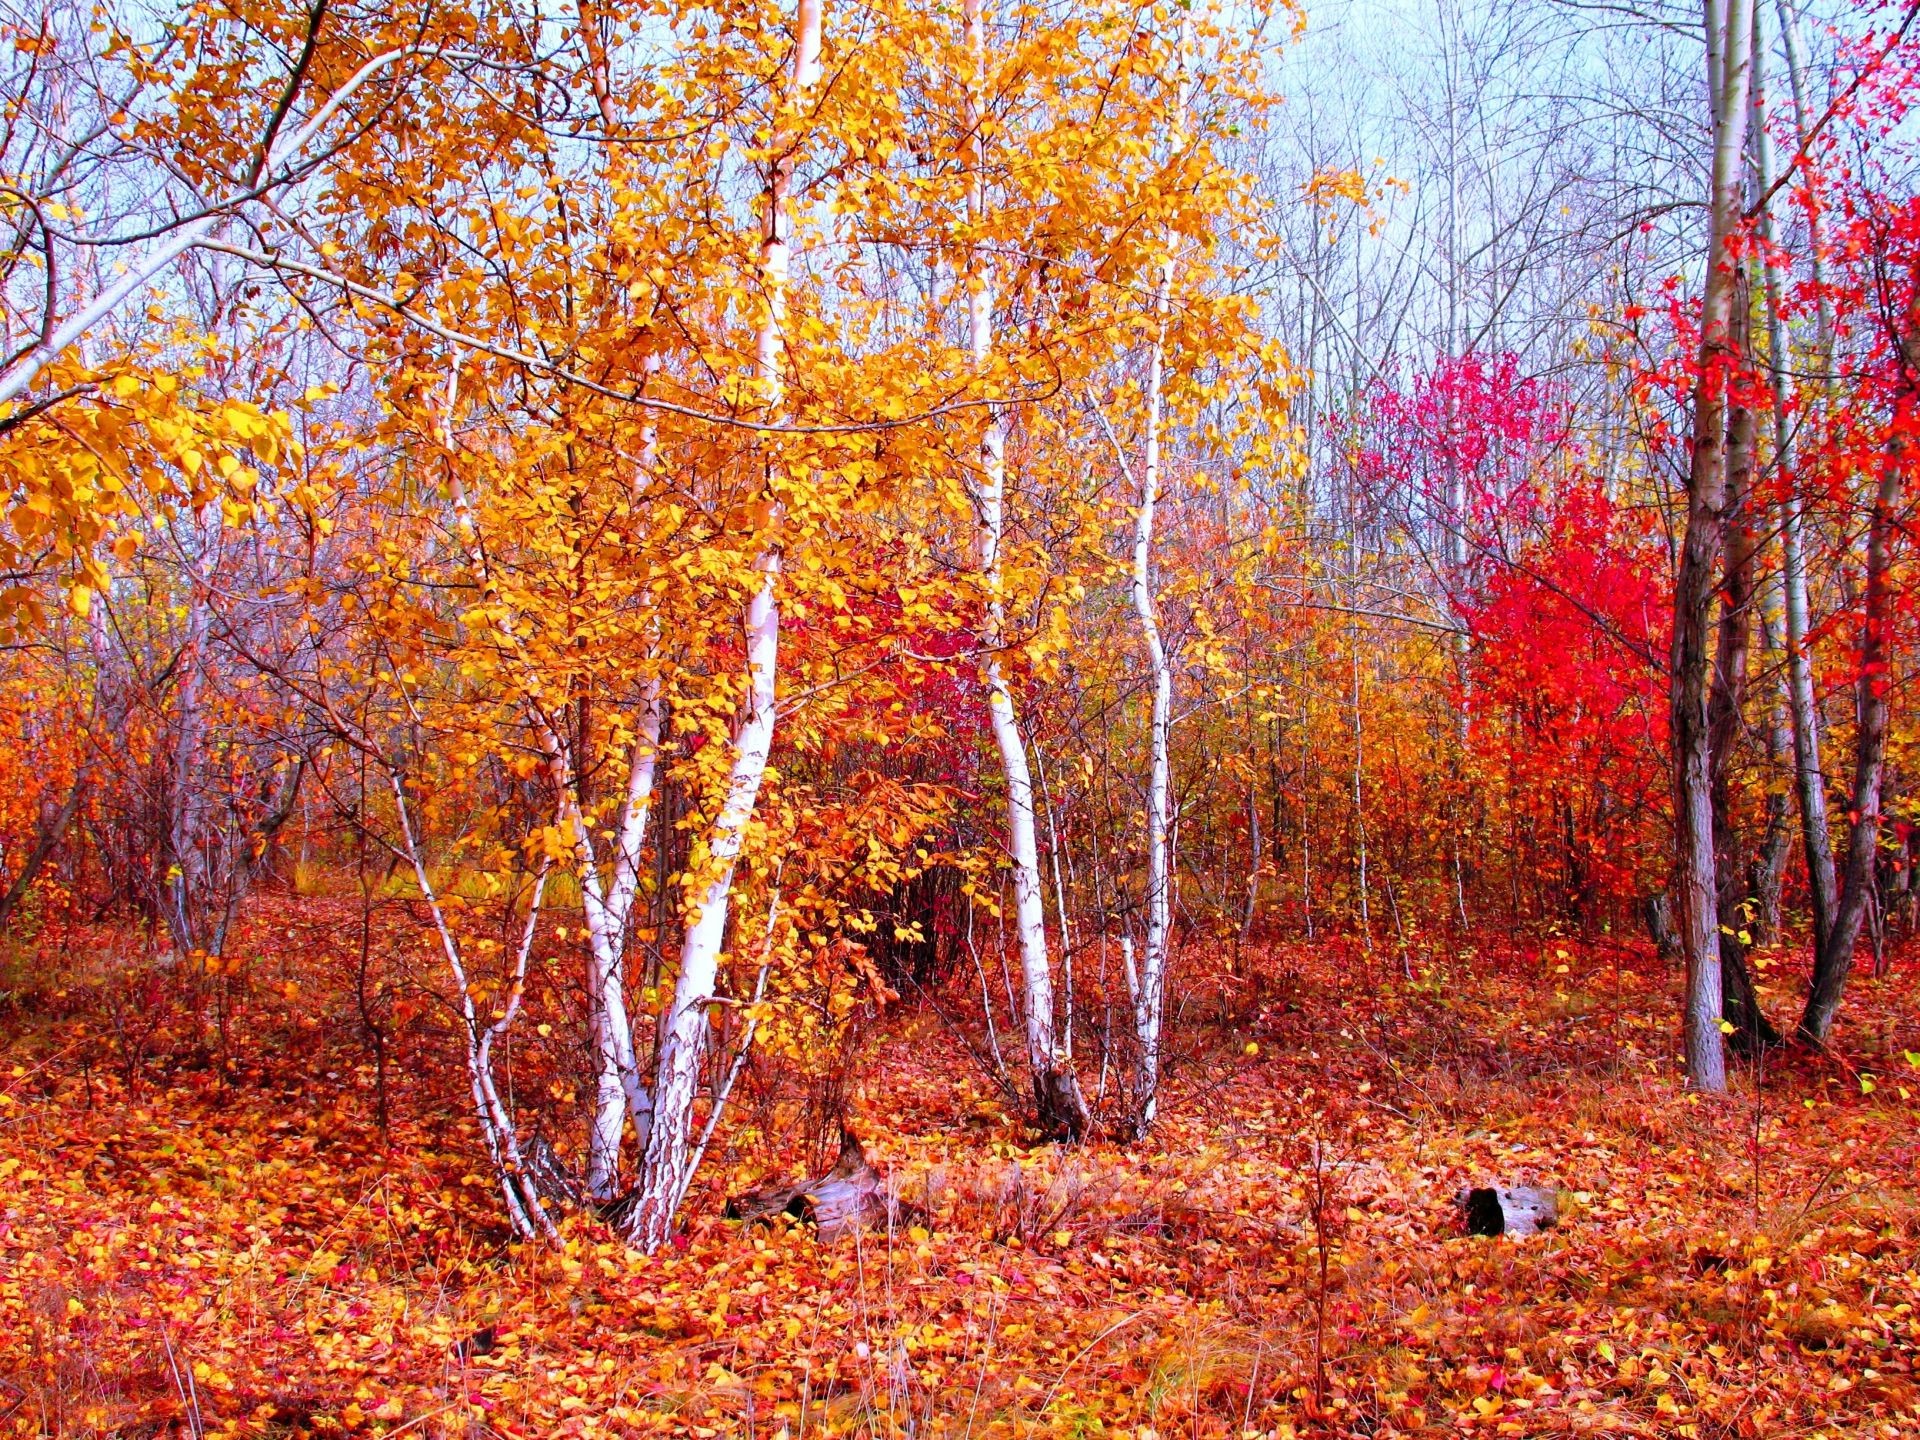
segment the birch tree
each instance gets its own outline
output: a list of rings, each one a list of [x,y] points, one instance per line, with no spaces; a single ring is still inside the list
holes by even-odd
[[[1152,578],[1155,513],[1163,481],[1163,391],[1168,315],[1176,271],[1175,236],[1169,233],[1152,297],[1145,391],[1144,438],[1140,463],[1140,484],[1129,587],[1152,683],[1148,741],[1146,925],[1142,958],[1132,996],[1139,1068],[1134,1087],[1134,1129],[1141,1134],[1151,1128],[1157,1113],[1172,901],[1171,725],[1174,695],[1173,672],[1161,630]],[[1167,149],[1177,156],[1185,143],[1190,22],[1183,19],[1179,36]]]
[[[992,732],[1006,787],[1007,852],[1010,863],[1019,956],[1025,1047],[1040,1128],[1051,1134],[1075,1140],[1087,1132],[1090,1115],[1057,1030],[1036,825],[1034,785],[1019,717],[1004,658],[1009,632],[1002,565],[1007,513],[1007,444],[1005,411],[991,406],[986,412],[972,485],[977,533],[976,565],[986,593],[982,672]],[[969,177],[968,222],[976,228],[985,225],[989,205],[987,151],[993,122],[987,108],[989,69],[987,0],[963,0],[962,15],[969,73],[965,90],[965,167]],[[968,352],[976,375],[991,388],[995,329],[996,276],[994,255],[977,241],[967,255],[966,289]]]
[[[673,997],[662,1027],[653,1092],[653,1118],[646,1140],[630,1232],[642,1248],[653,1249],[667,1238],[696,1163],[694,1109],[707,1027],[706,1009],[714,997],[735,869],[766,773],[774,737],[780,614],[778,592],[782,556],[770,517],[767,542],[753,564],[756,580],[744,618],[747,687],[732,741],[732,761],[723,804],[706,833],[695,861],[695,878]],[[799,141],[799,113],[820,76],[821,0],[800,0],[787,81],[769,146],[760,274],[764,309],[754,345],[762,401],[771,415],[779,416],[785,392],[783,353],[792,224],[790,193]],[[767,505],[777,513],[780,479],[775,461],[769,463]]]

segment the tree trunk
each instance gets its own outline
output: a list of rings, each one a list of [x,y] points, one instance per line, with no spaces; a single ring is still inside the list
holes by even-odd
[[[581,889],[587,959],[586,991],[589,1039],[595,1067],[594,1099],[589,1111],[585,1183],[591,1198],[604,1203],[617,1193],[621,1145],[627,1119],[632,1118],[638,1145],[644,1153],[653,1114],[652,1097],[640,1075],[624,981],[624,949],[654,785],[663,716],[663,701],[658,676],[649,677],[643,688],[640,731],[629,752],[627,790],[617,821],[611,862],[603,872],[584,805],[580,757],[588,726],[577,708],[572,726],[544,702],[539,668],[528,662],[522,676],[524,709],[545,757],[558,828],[570,844]],[[453,495],[458,530],[466,546],[475,585],[490,598],[495,592],[487,557],[457,477]],[[451,462],[456,450],[454,422],[461,366],[456,362],[450,370],[441,420],[443,444]],[[519,636],[504,614],[494,622],[502,649],[524,660]],[[654,440],[649,426],[642,464],[651,467]]]
[[[1774,426],[1774,470],[1782,479],[1778,518],[1782,556],[1781,578],[1786,646],[1786,688],[1815,953],[1819,954],[1833,923],[1835,876],[1809,637],[1809,592],[1804,552],[1802,504],[1793,482],[1792,453],[1790,340],[1782,315],[1783,280],[1770,242],[1761,246]],[[1756,181],[1764,194],[1771,184],[1775,161],[1770,132],[1758,120],[1765,103],[1764,47],[1758,9],[1754,19],[1754,89]],[[1783,12],[1790,67],[1797,48],[1789,9]],[[1762,241],[1771,242],[1773,229],[1769,210],[1757,217]],[[1804,110],[1797,74],[1791,68],[1797,111]],[[1814,253],[1817,266],[1822,246],[1816,229]],[[1822,344],[1829,326],[1822,320]]]
[[[1170,725],[1173,688],[1172,673],[1161,635],[1150,577],[1154,517],[1160,481],[1163,341],[1157,334],[1148,361],[1146,440],[1133,555],[1131,590],[1153,683],[1149,732],[1150,767],[1146,819],[1148,850],[1145,942],[1135,1003],[1135,1029],[1138,1048],[1133,1124],[1138,1135],[1150,1130],[1156,1114],[1160,1073],[1160,1047],[1170,926]],[[1164,270],[1156,307],[1163,317],[1171,262]]]
[[[1090,1127],[1088,1107],[1057,1038],[1035,824],[1033,784],[1014,699],[999,656],[1006,629],[1001,567],[1006,501],[1005,419],[998,407],[989,407],[981,445],[980,472],[974,495],[979,527],[978,565],[987,588],[985,680],[991,726],[1005,777],[1016,927],[1020,949],[1026,1047],[1032,1079],[1037,1125],[1049,1135],[1077,1141]],[[985,120],[986,50],[984,0],[964,0],[963,17],[973,71],[967,91],[967,162],[972,175],[970,208],[976,221],[983,217],[987,199],[981,127]],[[969,342],[973,367],[983,376],[991,363],[995,285],[992,260],[982,247],[971,254],[968,281]]]
[[[1778,1043],[1780,1038],[1760,1008],[1746,958],[1759,905],[1750,888],[1746,847],[1733,816],[1732,768],[1743,732],[1753,615],[1758,596],[1754,570],[1759,544],[1752,517],[1755,424],[1752,410],[1736,405],[1728,419],[1725,561],[1708,718],[1712,773],[1712,795],[1723,1018],[1736,1051],[1748,1055]],[[1746,286],[1741,283],[1734,292],[1731,342],[1737,354],[1747,353]]]
[[[1730,330],[1736,265],[1728,244],[1741,206],[1741,163],[1747,119],[1752,0],[1706,0],[1707,69],[1714,102],[1711,222],[1701,314],[1702,336],[1693,400],[1693,441],[1687,488],[1687,517],[1676,582],[1669,693],[1676,838],[1676,894],[1680,933],[1687,966],[1684,1030],[1687,1073],[1692,1086],[1711,1093],[1725,1090],[1721,961],[1712,795],[1712,751],[1708,712],[1709,631],[1718,563],[1725,536],[1727,488],[1726,436],[1729,371],[1736,359]]]
[[[411,818],[404,787],[397,772],[387,769],[402,840],[401,854],[411,867],[438,936],[458,998],[456,1009],[461,1016],[470,1094],[477,1123],[516,1236],[521,1239],[545,1238],[558,1241],[558,1230],[547,1214],[536,1179],[522,1157],[512,1115],[500,1095],[493,1069],[493,1048],[513,1025],[524,997],[526,974],[550,863],[543,858],[530,894],[528,912],[508,979],[507,992],[492,1022],[482,1025],[477,1010],[474,984],[461,949],[433,885]]]
[[[1755,913],[1750,927],[1754,946],[1771,944],[1781,933],[1781,901],[1786,864],[1792,841],[1791,806],[1788,792],[1770,785],[1766,797],[1763,841],[1749,868],[1748,887]],[[1776,706],[1778,725],[1770,725],[1768,751],[1770,769],[1775,770],[1790,750],[1791,742],[1782,711]]]
[[[1154,337],[1148,356],[1145,427],[1139,506],[1137,511],[1130,586],[1153,684],[1149,729],[1149,777],[1147,807],[1148,862],[1145,945],[1135,998],[1135,1027],[1138,1050],[1132,1127],[1138,1136],[1150,1130],[1156,1117],[1161,1065],[1161,1045],[1171,918],[1171,791],[1170,732],[1174,678],[1161,633],[1151,575],[1155,514],[1161,486],[1166,324],[1175,264],[1170,253],[1161,265],[1154,301]],[[1183,20],[1179,42],[1180,74],[1177,80],[1172,146],[1179,146],[1186,100],[1185,62],[1189,22]]]
[[[163,911],[176,955],[183,959],[203,947],[201,926],[207,864],[204,848],[206,779],[199,773],[203,717],[201,698],[205,675],[207,634],[210,618],[210,602],[195,577],[188,579],[194,593],[189,601],[187,634],[178,663],[182,675],[175,707],[178,719],[168,774],[166,828],[164,839],[162,889]]]
[[[745,616],[745,634],[749,695],[732,737],[734,754],[725,802],[706,833],[705,874],[683,940],[674,996],[661,1035],[652,1096],[652,1117],[628,1234],[649,1252],[667,1239],[695,1162],[693,1112],[708,1024],[705,1010],[714,996],[735,868],[767,767],[775,729],[779,615],[777,587],[781,564],[779,551],[770,544],[757,560],[758,584]],[[792,135],[777,135],[765,203],[762,278],[767,302],[756,345],[759,376],[771,411],[778,412],[785,392],[781,355],[791,227],[789,195],[795,159]],[[821,0],[800,0],[791,70],[782,106],[790,116],[819,77]]]
[[[1889,640],[1891,548],[1903,495],[1907,445],[1901,427],[1907,416],[1897,414],[1883,457],[1883,467],[1869,524],[1866,584],[1859,644],[1857,745],[1845,856],[1831,928],[1816,952],[1815,967],[1798,1033],[1808,1044],[1825,1045],[1845,989],[1875,877],[1892,676]],[[1911,410],[1912,396],[1906,396],[1899,409]]]
[[[584,918],[588,932],[590,1032],[596,1062],[595,1101],[590,1123],[585,1186],[594,1199],[605,1202],[617,1194],[621,1144],[626,1121],[632,1118],[640,1151],[646,1151],[653,1111],[652,1096],[640,1079],[626,998],[624,953],[633,899],[637,891],[638,868],[654,786],[663,710],[658,679],[653,679],[643,697],[639,732],[630,751],[627,789],[617,824],[611,868],[603,890],[590,837],[581,818],[575,826],[575,846],[580,858]]]
[[[38,829],[35,844],[0,900],[0,930],[7,926],[13,913],[64,836],[84,799],[88,778],[84,768],[75,778],[66,799],[54,814],[44,818]]]

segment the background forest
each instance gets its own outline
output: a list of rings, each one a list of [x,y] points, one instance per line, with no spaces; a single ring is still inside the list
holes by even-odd
[[[1340,0],[1310,11],[1188,0],[832,0],[0,4],[0,1429],[44,1435],[1439,1435],[1901,1435],[1920,1425],[1916,826],[1914,447],[1920,443],[1920,2]]]

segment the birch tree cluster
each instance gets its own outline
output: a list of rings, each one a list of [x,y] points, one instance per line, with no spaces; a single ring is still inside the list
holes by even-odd
[[[790,1075],[794,1123],[845,1123],[863,1032],[900,1006],[933,1012],[1040,1138],[1147,1137],[1181,1050],[1182,989],[1287,938],[1351,949],[1354,996],[1514,929],[1659,946],[1686,977],[1673,1050],[1700,1090],[1725,1089],[1728,1056],[1836,1043],[1852,973],[1913,927],[1910,463],[1920,377],[1920,213],[1913,192],[1914,6],[1706,0],[1704,7],[1357,3],[1317,8],[862,0],[289,6],[8,6],[0,71],[0,467],[1,922],[32,953],[121,933],[214,1024],[254,984],[246,926],[286,905],[330,905],[363,935],[355,1012],[318,1018],[365,1033],[386,1098],[396,1035],[430,1016],[511,1229],[532,1241],[590,1203],[642,1249],[668,1243],[744,1074]],[[365,941],[376,908],[404,911],[419,943],[390,954]],[[516,1046],[574,1078],[535,1095],[510,1083]],[[545,933],[569,949],[566,973],[537,958]]]

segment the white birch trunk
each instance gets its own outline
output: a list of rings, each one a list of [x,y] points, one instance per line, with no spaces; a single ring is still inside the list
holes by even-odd
[[[1173,686],[1171,667],[1162,641],[1150,576],[1151,550],[1160,471],[1163,343],[1156,337],[1149,360],[1146,433],[1141,496],[1136,522],[1131,585],[1133,602],[1142,633],[1153,684],[1149,732],[1150,768],[1147,802],[1148,863],[1145,941],[1135,1001],[1135,1026],[1138,1048],[1134,1122],[1139,1133],[1151,1128],[1157,1109],[1161,1039],[1170,920],[1170,726]],[[1170,264],[1163,274],[1159,303],[1163,312]]]
[[[1146,392],[1146,422],[1140,501],[1137,512],[1131,571],[1131,595],[1147,655],[1153,685],[1149,727],[1150,763],[1146,819],[1148,858],[1145,942],[1134,999],[1135,1032],[1138,1045],[1134,1125],[1140,1134],[1151,1128],[1156,1113],[1160,1066],[1160,1050],[1170,918],[1170,725],[1173,687],[1171,668],[1161,635],[1151,580],[1151,553],[1161,473],[1161,438],[1165,314],[1172,274],[1170,259],[1163,267],[1155,302],[1157,331],[1149,356]]]
[[[978,532],[978,566],[987,588],[985,681],[991,726],[1005,776],[1016,929],[1020,949],[1026,1049],[1035,1091],[1037,1117],[1042,1129],[1076,1139],[1088,1128],[1087,1110],[1057,1039],[1036,830],[1033,783],[1012,692],[999,653],[1005,634],[1005,609],[1002,594],[1001,553],[1004,538],[1006,477],[1004,417],[997,407],[990,407],[981,445],[979,478],[973,486]],[[964,0],[963,19],[972,72],[967,90],[967,162],[971,175],[969,209],[976,222],[984,215],[987,202],[981,129],[985,119],[986,35],[984,0]],[[992,363],[995,278],[991,257],[976,247],[968,263],[968,331],[971,363],[983,375]]]
[[[704,873],[683,939],[675,991],[661,1038],[653,1090],[653,1119],[643,1154],[641,1179],[629,1235],[649,1252],[667,1239],[696,1162],[694,1108],[707,1029],[706,1007],[714,995],[727,922],[734,871],[770,757],[776,720],[780,552],[771,542],[756,560],[758,583],[745,617],[748,695],[733,738],[734,756],[725,800],[705,838]],[[791,135],[777,130],[766,200],[761,276],[767,304],[756,342],[758,372],[770,411],[777,414],[785,397],[782,348],[790,254],[790,191],[794,162]],[[822,21],[820,0],[800,0],[791,70],[784,105],[789,117],[818,79]]]
[[[643,697],[640,731],[630,751],[627,789],[617,822],[611,866],[603,891],[591,842],[582,824],[575,834],[590,955],[591,1034],[596,1062],[595,1102],[590,1127],[586,1174],[587,1191],[599,1200],[611,1199],[617,1191],[621,1143],[627,1118],[634,1122],[637,1143],[644,1151],[652,1116],[651,1096],[640,1079],[625,988],[624,954],[641,853],[654,788],[663,714],[660,683],[652,678]]]
[[[653,1117],[645,1149],[639,1197],[633,1213],[632,1236],[644,1249],[653,1250],[669,1236],[676,1208],[691,1179],[694,1108],[708,1023],[705,1009],[715,994],[735,867],[765,772],[774,735],[779,613],[775,588],[780,567],[777,554],[767,554],[761,560],[762,583],[749,606],[746,623],[750,694],[734,738],[734,756],[726,800],[708,831],[705,856],[696,860],[706,871],[683,940],[674,996],[661,1038],[653,1091]]]
[[[1149,1131],[1156,1116],[1161,1063],[1161,1042],[1171,915],[1171,832],[1170,732],[1174,679],[1161,634],[1151,576],[1154,523],[1161,481],[1165,337],[1175,266],[1171,252],[1162,263],[1154,299],[1154,338],[1149,352],[1140,504],[1137,511],[1131,574],[1131,596],[1142,634],[1153,684],[1149,732],[1150,760],[1147,812],[1148,866],[1145,944],[1134,1001],[1136,1038],[1138,1046],[1134,1124],[1137,1134]],[[1186,54],[1190,21],[1182,20],[1179,42],[1179,71],[1170,148],[1177,152],[1182,143],[1187,99]]]
[[[412,827],[404,790],[397,775],[388,771],[404,848],[436,930],[457,992],[465,1042],[465,1058],[475,1116],[514,1231],[522,1240],[541,1236],[557,1242],[558,1233],[523,1162],[512,1118],[500,1095],[493,1073],[492,1049],[514,1024],[523,999],[526,973],[550,862],[543,857],[529,902],[528,913],[508,980],[508,992],[498,1016],[483,1026],[477,1013],[472,982],[458,941],[447,922]]]
[[[612,1199],[617,1190],[621,1144],[627,1119],[631,1117],[639,1144],[644,1147],[652,1113],[651,1097],[639,1073],[624,982],[624,949],[654,785],[662,723],[662,690],[657,676],[648,678],[643,690],[640,729],[629,754],[628,786],[616,827],[612,860],[604,879],[587,816],[581,812],[576,786],[580,767],[565,732],[546,708],[539,670],[527,661],[521,677],[527,715],[539,741],[554,794],[556,822],[571,847],[581,885],[588,954],[587,980],[588,1030],[595,1068],[594,1099],[588,1115],[586,1190],[597,1200]],[[488,600],[497,599],[485,551],[456,471],[453,493],[457,528],[476,585]],[[460,369],[458,356],[450,369],[442,415],[442,443],[451,457],[456,450],[454,424]],[[524,650],[511,622],[501,616],[495,629],[503,649],[525,663]],[[652,463],[651,431],[645,461]]]

